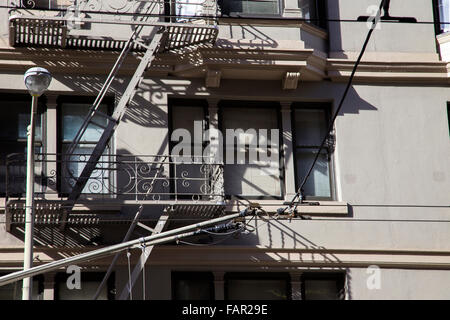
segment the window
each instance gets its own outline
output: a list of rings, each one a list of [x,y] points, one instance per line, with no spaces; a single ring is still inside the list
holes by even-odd
[[[298,0],[300,12],[301,12],[301,18],[309,20],[309,22],[318,26],[325,29],[326,25],[325,12],[326,12],[325,3],[323,0]]]
[[[306,273],[301,276],[302,290],[302,300],[343,300],[345,297],[345,273]]]
[[[222,16],[238,17],[239,16],[282,16],[282,0],[218,0],[218,4],[220,8]],[[298,0],[298,4],[301,18],[309,20],[311,23],[323,28],[326,28],[325,12],[326,12],[325,0]]]
[[[0,287],[0,300],[22,300],[22,290],[23,282],[24,281],[20,280]],[[43,278],[42,274],[37,276],[33,277],[32,286],[32,300],[43,300]],[[6,273],[1,273],[0,276],[6,275]]]
[[[268,273],[227,273],[225,276],[225,299],[230,300],[286,300],[290,299],[290,280],[288,274]]]
[[[27,138],[27,128],[30,124],[31,102],[31,95],[12,94],[10,95],[0,95],[0,106],[3,110],[0,120],[0,194],[4,195],[6,192],[6,169],[7,162],[9,162],[8,169],[9,174],[8,189],[9,195],[25,193],[26,160]],[[38,105],[35,126],[35,153],[42,153],[42,141],[43,133],[42,126],[45,107],[45,98],[41,97],[38,101]],[[40,187],[36,184],[35,191],[40,192]],[[39,176],[40,172],[39,168],[36,168],[36,175]],[[36,161],[36,167],[41,164]]]
[[[436,33],[439,34],[447,32],[450,32],[450,24],[448,24],[450,21],[450,0],[434,0],[433,2],[434,6],[434,10],[436,25]]]
[[[447,103],[447,114],[448,118],[449,132],[450,134],[450,103]]]
[[[280,149],[280,130],[279,105],[271,102],[229,101],[219,103],[222,133],[224,137],[224,158],[225,162],[224,175],[225,192],[227,196],[238,196],[254,198],[280,198],[282,194],[282,175]],[[228,134],[227,130],[234,131],[233,135]]]
[[[219,0],[218,3],[221,9],[222,15],[228,16],[251,15],[281,15],[281,10],[280,6],[281,2],[278,0]]]
[[[172,272],[172,298],[175,300],[214,300],[214,290],[213,277],[212,273],[208,272]]]
[[[60,192],[67,195],[72,189],[81,173],[93,150],[101,136],[108,122],[107,118],[100,115],[96,115],[88,126],[78,145],[70,157],[66,157],[67,152],[84,121],[86,117],[94,99],[90,98],[70,97],[62,97],[59,102],[60,126],[59,131],[59,146],[63,159],[60,170]],[[109,177],[108,170],[96,170],[88,181],[82,192],[83,193],[106,193],[108,189]],[[109,114],[112,108],[111,103],[103,103],[98,110],[104,114]],[[99,161],[108,161],[109,148],[108,146]],[[108,165],[105,163],[98,166],[103,166]]]
[[[56,274],[55,279],[55,300],[92,300],[105,274],[101,272],[81,272],[81,289],[69,289],[67,286],[67,279],[72,274],[60,273]],[[103,288],[97,300],[114,300],[115,292],[115,285],[114,287],[115,279],[113,272],[108,279],[107,284]]]
[[[207,106],[206,101],[193,99],[191,100],[181,100],[175,99],[169,101],[170,109],[170,121],[171,125],[170,132],[171,136],[170,143],[170,148],[172,156],[170,160],[172,164],[170,169],[171,185],[171,192],[182,198],[192,197],[193,194],[202,195],[202,186],[208,181],[207,172],[203,172],[203,164],[206,159],[202,159],[203,151],[207,144],[204,135],[208,127],[207,114]]]
[[[294,139],[295,145],[296,179],[297,188],[300,186],[314,160],[323,139],[327,133],[328,125],[328,110],[327,106],[312,104],[302,104],[298,105],[294,105],[293,130],[295,133]],[[333,198],[332,193],[331,152],[326,145],[322,150],[315,165],[311,174],[304,187],[304,192],[305,198],[329,200]]]

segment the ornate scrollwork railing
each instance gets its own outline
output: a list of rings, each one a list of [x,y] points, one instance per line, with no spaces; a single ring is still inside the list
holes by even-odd
[[[210,158],[196,157],[179,157],[167,155],[136,156],[132,155],[112,155],[108,154],[101,157],[82,192],[86,196],[98,196],[112,198],[143,200],[167,200],[222,201],[224,196],[223,185],[223,164],[213,163]],[[64,197],[70,193],[85,166],[89,160],[89,154],[37,154],[35,160],[35,193],[37,198],[42,198],[51,193]],[[8,197],[22,197],[25,193],[25,182],[26,162],[24,154],[12,154],[7,157],[6,170],[6,192]]]
[[[217,16],[217,0],[10,0],[10,7],[12,7],[15,13],[20,13],[20,9],[26,10],[27,14],[41,15],[45,16],[44,10],[56,10],[54,11],[66,10],[72,12],[85,12],[117,15],[126,14],[122,17],[116,16],[117,19],[136,19],[131,14],[143,14],[148,13],[149,8],[158,7],[158,11],[152,11],[153,14],[157,13],[160,14],[174,16],[182,16],[190,21],[190,17],[194,17]]]

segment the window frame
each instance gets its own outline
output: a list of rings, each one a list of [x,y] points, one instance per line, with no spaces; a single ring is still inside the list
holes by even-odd
[[[47,99],[45,95],[39,96],[37,107],[37,115],[40,115],[41,127],[41,136],[39,140],[35,135],[34,148],[38,147],[41,149],[40,154],[46,154],[46,144],[47,132],[45,123],[47,119]],[[27,114],[31,115],[31,109],[32,97],[26,93],[2,93],[0,95],[0,104],[6,101],[13,102],[23,102],[28,104],[29,109]],[[9,143],[18,145],[21,144],[26,150],[27,146],[27,137],[23,138],[18,137],[14,140],[0,138],[0,145]],[[40,190],[35,190],[36,194],[45,190],[45,182],[44,178],[40,181],[35,183],[35,189],[37,184],[39,184],[41,188]],[[6,166],[8,153],[4,159],[0,159],[0,166],[5,166],[5,175],[6,173]],[[1,182],[2,185],[4,182],[5,192],[0,192],[0,197],[4,197],[7,196],[6,181]],[[24,192],[11,194],[9,196],[17,196],[25,194],[25,189]],[[40,169],[45,173],[45,163],[42,163],[42,167]],[[23,155],[26,161],[26,151]],[[9,153],[11,154],[19,154],[17,153]],[[40,174],[43,178],[44,175]]]
[[[37,282],[38,292],[38,296],[40,296],[41,300],[43,300],[44,286],[44,276],[45,275],[41,274],[40,275],[36,275],[32,277],[32,280],[33,288],[36,281]],[[22,298],[22,290],[23,280],[20,280],[12,283],[16,284],[14,283],[19,283],[20,293],[20,298],[16,300],[21,300]],[[3,276],[9,274],[8,272],[4,272],[7,270],[0,270],[0,276]],[[9,272],[21,271],[21,269],[17,270],[12,270]],[[7,301],[9,300],[5,300],[3,301]]]
[[[215,293],[214,276],[212,272],[206,271],[171,271],[171,296],[172,300],[181,301],[185,301],[176,297],[177,288],[176,286],[176,282],[182,280],[205,280],[209,282],[209,289],[210,299],[206,301],[215,301]]]
[[[329,127],[332,107],[332,103],[328,102],[294,102],[291,107],[292,116],[291,119],[291,124],[293,155],[295,182],[295,190],[299,189],[301,181],[299,180],[299,176],[297,164],[297,149],[319,149],[320,146],[309,146],[305,147],[297,146],[296,121],[296,110],[303,110],[301,109],[310,110],[323,110],[325,115],[325,124],[327,128]],[[313,196],[304,196],[304,200],[333,201],[336,199],[336,187],[334,156],[334,151],[328,150],[330,149],[326,146],[322,149],[321,154],[325,149],[328,159],[329,173],[330,195],[329,197]]]
[[[291,277],[289,273],[277,272],[228,272],[224,274],[224,300],[229,300],[229,281],[232,280],[280,280],[285,281],[286,287],[286,300],[292,300],[292,294]]]
[[[346,272],[306,272],[301,274],[300,278],[301,284],[301,300],[308,300],[306,296],[306,290],[305,281],[312,280],[312,281],[317,280],[336,280],[336,285],[338,289],[338,295],[337,300],[345,300],[346,290],[345,286],[346,282]],[[341,287],[342,292],[339,292]]]
[[[220,18],[238,18],[242,17],[247,18],[278,18],[283,18],[284,5],[284,1],[282,0],[276,0],[278,3],[278,7],[279,13],[269,14],[246,13],[241,13],[225,14],[222,12],[222,8],[223,2],[228,0],[218,0],[217,5],[220,9]]]
[[[448,120],[449,134],[450,136],[450,102],[447,102],[447,116]]]
[[[168,97],[168,135],[169,155],[172,156],[172,149],[178,143],[172,141],[171,137],[174,130],[173,123],[173,111],[174,107],[198,107],[203,109],[204,132],[210,128],[209,114],[208,109],[208,104],[207,100],[203,99],[194,98],[190,99],[186,98],[174,98]],[[191,199],[191,196],[188,194],[175,195],[175,188],[176,180],[170,180],[172,181],[169,185],[170,198],[173,199],[176,197],[179,199]],[[175,171],[174,164],[169,165],[169,177],[172,179],[176,178],[174,175]],[[202,153],[208,145],[210,143],[207,141],[202,141]],[[194,141],[192,138],[191,143],[191,151],[194,151]],[[192,155],[193,159],[196,156]],[[172,160],[170,158],[170,163]]]
[[[255,109],[260,108],[274,109],[276,111],[277,119],[277,128],[279,131],[279,173],[278,177],[280,184],[280,195],[261,195],[257,196],[239,195],[227,194],[225,188],[225,183],[224,186],[225,198],[230,200],[233,196],[238,199],[263,200],[283,200],[285,195],[285,167],[284,162],[285,158],[283,144],[283,131],[281,109],[281,103],[274,101],[239,100],[221,100],[218,104],[218,126],[219,130],[223,135],[223,142],[222,151],[224,162],[224,166],[223,173],[225,182],[225,172],[227,167],[226,160],[226,135],[224,131],[223,115],[224,109],[229,108]]]
[[[439,0],[433,0],[432,3],[433,9],[434,21],[435,35],[437,36],[441,34],[450,32],[450,31],[445,32],[445,31],[441,29],[441,22],[439,6]]]
[[[57,132],[56,137],[57,155],[58,153],[57,162],[57,187],[58,193],[60,197],[65,197],[70,194],[66,192],[62,192],[63,188],[61,180],[62,178],[62,163],[64,152],[64,145],[71,142],[64,142],[63,137],[63,107],[64,103],[69,103],[90,104],[92,105],[96,98],[95,96],[64,95],[59,95],[57,99]],[[112,115],[115,105],[113,96],[105,96],[100,104],[107,104],[107,113],[110,117]],[[79,143],[83,144],[95,146],[99,141],[85,141]],[[113,138],[109,142],[109,154],[113,154]],[[103,195],[100,192],[99,195]]]

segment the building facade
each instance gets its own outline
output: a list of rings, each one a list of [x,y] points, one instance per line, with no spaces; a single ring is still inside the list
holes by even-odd
[[[340,100],[372,22],[358,21],[358,17],[375,16],[380,0],[284,0],[258,1],[150,2],[113,0],[73,2],[66,0],[24,2],[2,0],[0,11],[0,204],[0,273],[5,274],[23,268],[26,129],[28,125],[31,99],[23,82],[24,71],[34,66],[46,67],[54,76],[49,88],[39,99],[36,129],[34,266],[121,242],[141,204],[144,210],[131,238],[146,236],[159,227],[164,231],[238,211],[255,202],[268,214],[247,218],[248,230],[229,236],[210,234],[154,247],[132,291],[132,299],[450,299],[450,165],[449,12],[449,1],[390,0],[389,17],[413,17],[417,22],[380,21],[375,28],[344,104],[304,188],[304,198],[293,217],[275,214],[293,198],[318,151]],[[91,299],[111,262],[110,256],[81,265],[81,289],[71,289],[66,268],[33,277],[34,299]],[[152,44],[160,22],[166,30],[151,65],[147,67],[111,138],[101,152],[96,167],[82,186],[73,207],[68,204],[92,152],[115,117],[137,68]],[[121,255],[99,299],[119,299],[129,281],[129,268],[138,265],[142,250],[137,249]],[[129,35],[141,24],[141,42],[132,47],[80,139],[77,134]],[[0,298],[12,299],[21,297],[21,281],[0,287]],[[208,161],[211,148],[221,155],[220,161]],[[250,162],[252,146],[256,149],[257,161]],[[271,160],[261,161],[263,154]]]

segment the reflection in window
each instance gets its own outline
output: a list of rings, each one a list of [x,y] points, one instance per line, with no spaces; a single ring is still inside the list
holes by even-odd
[[[321,143],[327,132],[327,115],[325,109],[295,109],[294,117],[295,127],[294,125],[295,137],[297,183],[297,187],[299,187],[313,162]],[[307,197],[328,198],[332,198],[331,187],[330,156],[329,151],[326,146],[321,152],[311,174],[304,187],[304,195]]]
[[[69,193],[79,177],[103,132],[108,120],[104,117],[100,115],[96,115],[88,126],[79,143],[70,156],[66,156],[73,140],[75,138],[85,119],[92,104],[84,103],[63,103],[61,109],[61,120],[62,118],[60,140],[64,161],[62,166],[61,185],[61,191],[65,194]],[[82,192],[83,193],[106,193],[109,176],[108,170],[95,170],[88,181]],[[101,158],[97,167],[104,167],[108,164],[102,162],[108,161],[109,148],[107,148]],[[106,104],[100,106],[99,111],[105,114],[108,112]]]
[[[439,16],[440,24],[440,32],[442,33],[449,32],[450,30],[450,24],[447,23],[450,22],[450,0],[439,0],[438,3]]]
[[[279,130],[278,111],[272,104],[264,106],[263,103],[251,102],[242,102],[242,106],[236,107],[228,106],[225,101],[221,109],[222,117],[222,131],[224,135],[225,157],[225,169],[224,173],[225,191],[227,195],[258,197],[281,197],[281,175],[279,147],[280,143],[278,134]],[[228,129],[234,130],[234,135],[226,133]],[[261,130],[265,130],[267,136],[263,135]]]
[[[219,0],[219,4],[221,11],[223,15],[231,16],[246,15],[280,15],[280,2],[277,0]]]

